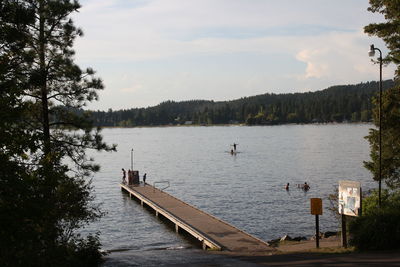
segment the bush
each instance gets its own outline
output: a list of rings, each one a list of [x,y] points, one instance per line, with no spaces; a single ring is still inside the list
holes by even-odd
[[[384,191],[382,199],[383,199],[383,208],[377,208],[376,205],[377,201],[376,192],[373,192],[371,196],[365,199],[363,210],[363,216],[355,218],[349,225],[349,230],[351,235],[350,240],[350,244],[361,250],[376,250],[400,248],[400,211],[399,192],[393,192],[390,194],[386,191]]]
[[[45,251],[41,260],[34,262],[30,262],[32,266],[45,266],[74,267],[93,267],[98,266],[102,263],[103,259],[102,258],[103,254],[100,250],[100,244],[98,235],[90,235],[84,238],[77,236],[65,243],[63,242],[59,243]],[[20,266],[26,266],[25,264]]]
[[[384,209],[388,209],[392,210],[400,208],[400,191],[390,191],[386,189],[383,189],[381,193],[382,193],[381,196],[382,206]],[[372,213],[377,209],[378,199],[378,190],[372,190],[366,193],[367,197],[363,199],[362,207],[362,211],[363,215],[367,215]]]
[[[99,266],[102,261],[102,254],[100,251],[101,245],[99,241],[99,235],[92,236],[94,235],[90,235],[85,239],[79,239],[74,242],[70,242],[69,247],[67,255],[67,259],[63,260],[67,262],[67,266],[86,266],[84,267],[93,266]]]

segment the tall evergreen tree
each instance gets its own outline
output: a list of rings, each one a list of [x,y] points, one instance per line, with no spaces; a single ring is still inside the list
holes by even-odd
[[[363,216],[358,217],[351,223],[349,228],[351,233],[350,243],[359,249],[392,249],[399,246],[400,238],[398,231],[398,225],[400,204],[398,198],[400,191],[400,87],[399,83],[400,71],[400,0],[370,0],[370,6],[369,11],[383,14],[386,22],[369,24],[364,28],[365,32],[371,35],[375,35],[383,39],[389,49],[389,53],[384,60],[387,63],[393,63],[397,65],[395,77],[395,85],[390,89],[384,92],[382,96],[374,99],[373,120],[377,128],[371,129],[367,138],[370,144],[370,161],[364,163],[366,168],[372,173],[375,180],[384,181],[391,190],[390,191],[384,190],[382,195],[379,187],[377,200],[375,194],[365,199],[365,202],[371,204],[363,206]],[[380,207],[377,210],[370,202],[374,202]]]
[[[398,86],[388,90],[383,93],[382,105],[382,178],[391,189],[400,189],[400,87]],[[371,150],[370,154],[371,158],[371,161],[365,162],[365,167],[372,173],[375,180],[379,180],[379,129],[370,129],[370,134],[366,137],[370,144]],[[374,110],[374,120],[375,124],[379,124],[379,113],[377,107]],[[377,99],[374,101],[377,106]]]
[[[62,0],[8,0],[0,2],[0,120],[0,159],[3,164],[1,169],[0,178],[0,265],[5,266],[27,265],[35,266],[89,265],[96,264],[99,259],[99,238],[92,235],[82,239],[76,232],[79,227],[98,218],[102,215],[99,207],[93,204],[90,183],[87,178],[100,167],[85,156],[85,150],[89,148],[100,150],[115,150],[114,146],[107,146],[103,141],[98,129],[94,131],[87,115],[70,111],[81,108],[88,102],[97,99],[96,91],[103,88],[101,80],[95,77],[92,69],[81,70],[73,61],[74,52],[72,48],[75,38],[82,35],[82,31],[75,27],[69,16],[80,8],[78,1]]]
[[[400,0],[370,0],[369,2],[370,4],[369,11],[375,13],[380,13],[384,15],[385,21],[380,23],[372,23],[364,27],[364,31],[369,34],[377,36],[382,38],[389,50],[388,54],[383,60],[388,63],[393,63],[397,65],[396,78],[400,77],[400,31],[399,27],[400,23]]]
[[[371,149],[371,161],[365,163],[365,167],[372,172],[375,180],[379,180],[379,131],[382,130],[382,178],[388,186],[394,189],[400,189],[400,98],[399,94],[400,90],[399,80],[400,74],[400,0],[370,0],[370,6],[368,10],[375,13],[376,12],[383,14],[386,22],[369,24],[364,28],[365,32],[371,35],[375,35],[383,39],[389,49],[389,54],[383,59],[387,63],[393,63],[397,65],[395,77],[395,86],[384,93],[382,99],[382,129],[371,129],[369,134],[366,138],[369,140]],[[379,100],[375,99],[374,115],[373,117],[375,125],[379,128]]]

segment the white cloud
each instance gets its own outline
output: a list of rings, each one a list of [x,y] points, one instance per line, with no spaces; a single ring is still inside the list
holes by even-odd
[[[335,33],[304,39],[302,44],[305,48],[297,53],[296,58],[301,61],[305,62],[307,65],[305,72],[301,75],[300,79],[321,78],[325,78],[350,83],[376,79],[376,66],[373,65],[367,53],[368,49],[368,40],[372,40],[360,31],[355,33]],[[389,78],[393,77],[394,69],[393,65],[385,69],[385,77]],[[382,48],[384,45],[381,41],[374,39]]]
[[[346,84],[378,79],[377,66],[373,65],[367,55],[369,44],[374,43],[381,48],[385,47],[379,39],[366,36],[362,31],[363,25],[383,19],[367,12],[368,0],[300,0],[296,1],[288,0],[153,0],[84,0],[81,12],[75,16],[76,24],[82,27],[86,35],[76,41],[76,57],[79,64],[93,66],[104,79],[107,89],[101,93],[101,103],[96,104],[100,108],[124,108],[153,105],[168,99],[177,100],[201,98],[222,100],[268,92],[290,92],[321,89],[337,84]],[[384,69],[384,78],[393,77],[393,67]]]
[[[325,51],[316,49],[316,50],[305,49],[305,50],[300,51],[296,56],[296,58],[300,61],[306,62],[307,66],[306,68],[306,72],[304,76],[305,79],[310,78],[319,78],[321,77],[329,74],[329,66],[327,63],[319,62],[314,59],[319,59],[320,57]]]
[[[123,88],[119,90],[124,93],[131,93],[136,92],[142,88],[144,87],[140,84],[133,84],[129,87],[123,87]]]
[[[353,3],[346,1],[329,1],[311,0],[295,1],[283,0],[279,1],[257,0],[252,0],[250,5],[248,0],[164,0],[144,1],[142,5],[130,7],[127,0],[124,7],[119,7],[121,1],[111,0],[93,0],[86,3],[76,18],[85,30],[87,37],[78,41],[77,46],[81,57],[87,59],[96,57],[111,60],[121,59],[140,60],[155,59],[175,56],[187,53],[222,52],[231,49],[231,44],[235,45],[232,49],[236,53],[235,47],[248,50],[254,49],[254,45],[262,43],[264,50],[268,48],[268,43],[262,41],[271,41],[268,37],[278,39],[283,36],[275,36],[284,29],[286,35],[296,35],[301,31],[307,32],[307,27],[321,27],[321,32],[325,29],[354,30],[359,28],[366,19],[360,14],[365,11],[365,1],[358,0],[354,2],[364,3],[358,7]],[[253,31],[260,35],[243,41],[223,37],[240,31],[244,32]],[[217,30],[219,39],[211,37]],[[302,25],[306,28],[300,31],[296,25]],[[360,16],[352,14],[355,10],[359,10]],[[342,12],[346,8],[352,8],[346,13]],[[338,18],[338,13],[343,15]]]

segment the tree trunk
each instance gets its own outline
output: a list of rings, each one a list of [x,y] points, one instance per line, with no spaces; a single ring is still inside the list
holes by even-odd
[[[45,28],[45,18],[43,10],[45,4],[41,1],[39,5],[39,13],[40,19],[39,24],[39,49],[40,71],[40,88],[41,92],[42,114],[42,128],[43,132],[44,152],[44,157],[46,157],[51,151],[50,137],[49,120],[48,98],[47,83],[47,74],[45,57],[46,51]]]

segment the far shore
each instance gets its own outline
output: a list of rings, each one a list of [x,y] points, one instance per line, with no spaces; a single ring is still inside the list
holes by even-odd
[[[106,129],[111,128],[109,129],[118,128],[156,128],[179,127],[216,127],[221,126],[226,127],[230,126],[251,127],[255,127],[276,126],[299,125],[354,125],[373,125],[373,122],[328,122],[324,123],[288,123],[268,125],[266,124],[252,125],[248,125],[243,123],[233,124],[202,124],[204,125],[198,124],[187,124],[189,125],[182,124],[160,125],[152,125],[130,126],[96,126],[94,127],[99,127],[103,129]]]

